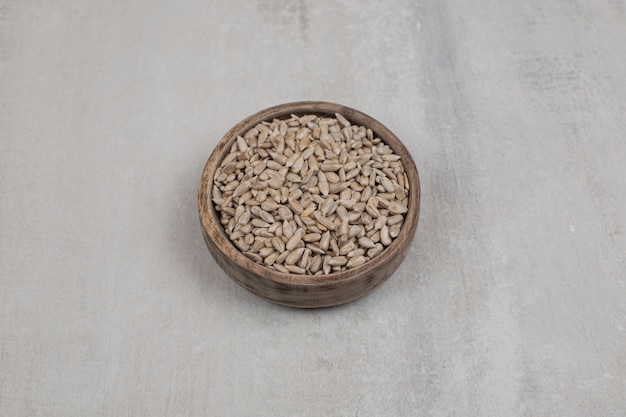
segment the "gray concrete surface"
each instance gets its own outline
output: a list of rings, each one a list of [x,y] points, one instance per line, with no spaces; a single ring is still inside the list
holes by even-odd
[[[626,416],[626,174],[626,8],[623,0],[502,2],[493,0],[380,2],[349,0],[161,1],[0,0],[0,416]],[[196,212],[196,188],[204,162],[221,136],[240,119],[270,105],[306,99],[334,101],[358,108],[385,123],[407,144],[420,170],[423,190],[422,219],[408,259],[385,285],[358,301],[331,310],[303,311],[276,306],[241,289],[220,271],[203,244]]]

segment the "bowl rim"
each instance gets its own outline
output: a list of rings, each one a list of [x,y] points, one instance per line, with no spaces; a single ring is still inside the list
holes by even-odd
[[[206,238],[212,239],[221,256],[230,258],[241,268],[262,279],[290,285],[307,286],[322,286],[348,282],[373,274],[392,256],[402,249],[402,245],[410,245],[419,219],[421,190],[418,170],[408,149],[392,131],[372,117],[358,110],[339,104],[321,101],[299,101],[276,105],[254,113],[236,124],[222,137],[212,152],[203,169],[198,192],[198,205],[200,220]],[[211,198],[214,173],[236,138],[263,121],[288,118],[293,114],[297,115],[314,114],[334,117],[335,113],[341,114],[352,123],[371,128],[375,135],[392,148],[396,154],[401,154],[403,165],[409,181],[408,210],[405,216],[405,221],[398,235],[381,254],[357,267],[320,275],[284,273],[259,264],[245,256],[230,240],[223,229]]]

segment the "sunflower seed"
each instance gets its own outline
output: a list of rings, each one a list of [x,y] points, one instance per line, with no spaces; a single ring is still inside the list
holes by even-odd
[[[300,202],[303,208],[307,208],[311,206],[314,202],[313,197],[309,191],[306,191],[302,196],[300,199]]]
[[[338,163],[328,162],[323,162],[320,166],[321,171],[330,172],[334,171],[338,171],[342,166]]]
[[[358,241],[359,245],[364,248],[373,248],[375,245],[373,241],[369,238],[367,237],[362,237],[358,239]]]
[[[339,253],[341,255],[346,255],[352,251],[355,247],[355,246],[354,242],[350,241],[348,243],[344,245],[340,248]]]
[[[298,228],[288,241],[286,244],[286,249],[288,250],[292,250],[296,248],[297,246],[301,241],[303,236],[304,236],[305,232],[302,228]]]
[[[245,152],[248,148],[248,146],[245,139],[243,137],[239,136],[237,136],[236,145],[237,143],[237,148],[238,148],[240,152]]]
[[[316,207],[312,205],[307,208],[301,213],[301,217],[303,217],[303,218],[308,216],[314,211]]]
[[[301,268],[306,268],[308,265],[309,259],[311,252],[312,251],[308,249],[304,249],[304,251],[302,255],[298,264]]]
[[[284,260],[285,265],[290,265],[294,264],[300,259],[303,254],[305,250],[305,248],[304,247],[293,250]]]
[[[380,230],[386,223],[387,225],[387,218],[385,215],[381,215],[381,216],[377,218],[374,224],[374,229],[376,230]]]
[[[360,249],[351,250],[353,251],[348,252],[346,256],[349,258],[364,255],[365,251],[363,248],[358,248]]]
[[[350,258],[346,264],[347,268],[353,268],[364,264],[367,260],[368,259],[363,256],[357,256]]]
[[[371,248],[367,251],[367,255],[371,258],[373,258],[380,254],[383,250],[384,248],[382,244],[378,243]]]
[[[294,199],[289,199],[288,204],[291,209],[294,212],[298,214],[301,214],[303,211],[303,209],[299,201]]]
[[[325,216],[329,214],[333,206],[334,202],[335,201],[331,198],[326,198],[320,207],[320,213]]]
[[[348,258],[344,256],[336,256],[331,258],[329,262],[329,265],[334,266],[343,266],[347,264],[348,262]]]
[[[315,244],[311,243],[308,243],[304,246],[309,249],[314,253],[319,254],[325,254],[325,250],[321,249],[320,247]]]
[[[324,274],[329,274],[331,271],[331,267],[330,263],[331,257],[327,255],[328,256],[324,256],[323,263],[323,270]]]
[[[243,252],[244,255],[250,259],[258,263],[262,262],[263,260],[263,258],[258,254],[251,252]]]
[[[293,218],[293,213],[288,207],[280,205],[277,209],[278,216],[284,221],[287,221]]]
[[[336,210],[337,214],[341,220],[348,220],[348,213],[346,207],[342,205],[339,205]]]
[[[369,203],[367,203],[365,207],[365,209],[370,216],[374,218],[378,218],[380,215],[380,213],[378,209],[373,204]]]
[[[295,265],[285,265],[285,268],[290,272],[300,274],[305,274],[306,272],[306,270],[305,269]]]
[[[267,212],[271,212],[278,209],[281,207],[278,203],[272,200],[264,200],[261,204],[261,209]]]
[[[335,224],[329,219],[325,217],[320,213],[318,212],[314,212],[313,215],[318,222],[327,229],[330,230],[334,230],[335,228]]]
[[[307,234],[302,237],[302,240],[306,242],[316,242],[320,240],[321,238],[321,234],[319,233],[309,233],[311,234]]]
[[[394,185],[389,178],[385,177],[381,177],[380,181],[383,186],[387,192],[395,192],[395,188]]]
[[[273,247],[264,247],[258,251],[259,255],[264,258],[268,256],[270,254],[276,251],[275,250]]]
[[[282,239],[278,237],[274,237],[271,241],[274,248],[280,253],[284,252],[285,250],[285,244]]]
[[[387,223],[390,226],[403,222],[404,217],[402,215],[398,214],[399,215],[395,215],[388,218]]]
[[[285,163],[285,166],[288,167],[292,167],[293,165],[300,156],[301,155],[297,153],[293,153],[287,160]]]
[[[394,184],[395,196],[398,200],[403,200],[407,197],[407,193],[406,192],[402,186],[398,184]]]
[[[330,171],[325,173],[328,182],[332,183],[336,183],[340,181],[340,179],[339,175],[332,171]]]
[[[256,218],[252,220],[251,223],[254,227],[258,227],[262,228],[267,227],[267,229],[270,225],[270,224],[260,219]]]
[[[322,265],[322,259],[320,255],[316,255],[311,259],[310,263],[309,268],[308,268],[310,272],[315,273],[319,271]]]
[[[337,234],[341,237],[339,238],[346,238],[348,237],[349,229],[349,223],[347,218],[342,220],[341,221]]]
[[[389,228],[385,225],[380,230],[380,241],[384,246],[388,246],[391,244],[392,240],[389,232]]]
[[[353,238],[360,235],[360,228],[356,225],[351,225],[349,229],[348,236],[349,238]]]
[[[237,163],[233,162],[231,162],[223,166],[222,171],[223,173],[227,174],[231,174],[235,172]]]
[[[322,233],[319,245],[320,248],[325,251],[328,250],[330,241],[330,233],[329,231]]]
[[[244,211],[239,217],[237,220],[237,223],[243,225],[247,224],[250,221],[251,215],[249,211]],[[245,207],[243,206],[237,206],[240,207]]]
[[[272,188],[277,190],[281,188],[283,184],[283,180],[280,178],[272,178],[267,181],[267,185]]]
[[[236,187],[234,192],[233,190],[233,198],[239,197],[241,195],[246,192],[250,189],[250,181],[244,181]]]
[[[294,234],[297,229],[297,227],[294,220],[292,218],[291,220],[283,222],[283,234],[286,236],[290,237]]]
[[[336,239],[335,238],[331,236],[330,243],[330,248],[332,252],[336,255],[340,254],[339,253],[339,246]]]
[[[403,214],[407,212],[408,211],[406,206],[400,202],[396,201],[391,201],[388,206],[389,212],[392,214]]]
[[[281,252],[276,259],[276,261],[275,262],[279,264],[283,264],[288,255],[292,252],[286,250],[282,252]]]
[[[351,124],[345,117],[338,113],[335,113],[335,116],[338,122],[342,125],[346,127],[352,126],[351,125]]]

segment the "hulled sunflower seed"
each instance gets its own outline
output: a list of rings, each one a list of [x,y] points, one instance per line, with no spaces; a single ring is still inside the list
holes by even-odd
[[[334,266],[343,266],[347,264],[348,262],[348,258],[344,256],[336,256],[331,258],[329,262],[329,265]]]
[[[400,202],[396,201],[391,201],[388,206],[389,212],[392,214],[403,214],[407,212],[408,211],[406,206]]]
[[[294,273],[301,274],[305,274],[306,272],[306,270],[305,269],[295,265],[285,265],[285,267],[289,272]]]
[[[394,185],[389,178],[385,177],[381,177],[380,183],[382,184],[386,191],[390,193],[395,192],[395,188]]]
[[[384,248],[382,244],[378,243],[371,248],[367,251],[367,255],[371,258],[373,258],[378,255],[382,252]]]
[[[297,246],[301,241],[305,233],[304,229],[300,228],[298,228],[293,235],[294,236],[291,236],[286,244],[286,249],[288,250],[292,250],[296,248]]]
[[[303,254],[305,250],[305,248],[299,248],[294,250],[286,257],[285,262],[284,260],[285,265],[291,265],[296,263],[300,259]]]
[[[258,263],[262,262],[263,260],[263,258],[258,254],[251,252],[243,252],[244,255],[250,259]]]
[[[323,250],[325,251],[328,250],[330,242],[330,233],[329,231],[322,233],[321,238],[319,243],[319,247]]]
[[[322,264],[322,260],[321,256],[317,255],[311,259],[309,267],[309,272],[314,273],[318,272],[321,268]]]
[[[346,265],[348,269],[349,268],[353,268],[364,264],[367,260],[367,258],[363,256],[357,256],[350,258]]]
[[[323,162],[320,166],[321,171],[328,172],[337,171],[342,167],[341,164],[334,162]]]
[[[389,232],[389,228],[385,225],[380,230],[380,241],[384,246],[388,246],[391,244],[392,240]]]
[[[358,239],[358,241],[359,245],[364,248],[372,248],[376,245],[375,244],[370,238],[366,237],[362,237]]]
[[[278,237],[274,237],[271,241],[274,248],[280,253],[284,252],[285,250],[285,244],[282,239]]]
[[[331,257],[327,255],[325,255],[323,261],[323,270],[324,274],[328,274],[330,273],[332,268],[331,267],[330,263]]]
[[[358,256],[364,255],[365,251],[363,248],[358,248],[360,249],[351,250],[353,251],[348,252],[346,256],[349,258],[352,258]]]
[[[320,241],[321,237],[321,234],[319,233],[309,233],[311,234],[307,234],[302,237],[302,240],[306,242],[315,242]]]

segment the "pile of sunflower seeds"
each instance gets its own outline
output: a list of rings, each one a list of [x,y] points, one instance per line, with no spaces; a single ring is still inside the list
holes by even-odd
[[[334,118],[313,115],[293,116],[288,119],[262,122],[236,139],[227,155],[215,172],[212,199],[227,236],[243,254],[255,262],[284,273],[311,274],[325,274],[359,266],[381,254],[399,234],[408,205],[409,182],[400,158],[367,127],[353,125],[342,115],[336,113]]]

